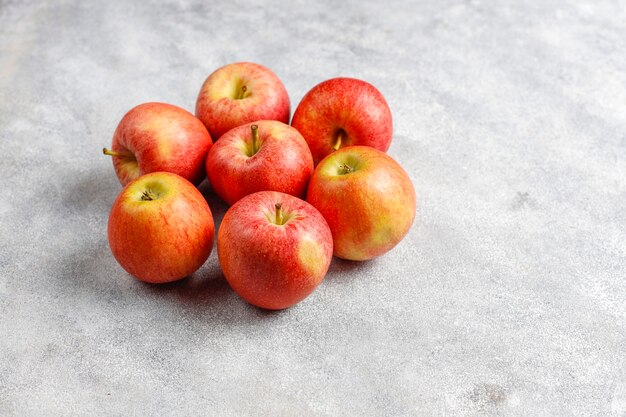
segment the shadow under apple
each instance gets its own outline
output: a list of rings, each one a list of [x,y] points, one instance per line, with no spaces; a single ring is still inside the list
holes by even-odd
[[[360,272],[371,270],[372,266],[377,262],[377,257],[371,260],[361,261],[354,261],[342,259],[335,256],[334,255],[330,266],[324,281],[332,282],[333,284],[341,282],[342,283],[348,283],[357,279],[361,276]]]
[[[99,229],[88,234],[89,241],[81,240],[81,244],[69,249],[54,274],[58,279],[54,289],[70,300],[82,299],[89,304],[104,304],[103,309],[143,309],[142,304],[167,303],[167,310],[197,319],[232,325],[253,325],[259,320],[277,319],[284,316],[286,311],[295,311],[298,307],[277,311],[265,310],[248,304],[231,289],[219,266],[215,240],[211,256],[200,269],[182,280],[165,284],[148,284],[134,278],[118,265],[110,250],[107,239],[107,221],[110,208],[122,188],[112,170],[92,171],[73,177],[61,199],[63,205],[75,216],[77,221],[90,214],[99,213],[98,224],[90,226]],[[214,218],[216,239],[218,229],[229,206],[214,193],[206,179],[198,187],[210,206]],[[333,269],[341,274],[361,267],[356,263],[335,259],[327,277],[334,276]]]
[[[71,213],[101,213],[103,218],[107,219],[111,206],[121,191],[122,187],[119,182],[112,169],[103,169],[97,170],[93,170],[82,173],[69,174],[64,182],[60,198],[62,204],[64,208]]]
[[[215,234],[217,237],[217,232],[223,218],[225,214],[228,210],[230,206],[225,202],[215,193],[210,185],[210,183],[206,178],[198,187],[199,191],[202,193],[210,208],[212,213],[215,226]]]

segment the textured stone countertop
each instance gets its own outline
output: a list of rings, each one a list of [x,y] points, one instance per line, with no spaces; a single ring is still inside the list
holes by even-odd
[[[40,1],[0,0],[0,338],[0,416],[478,416],[626,416],[626,8],[621,1],[499,1],[495,0],[284,2],[120,1]],[[156,286],[139,283],[124,272],[109,252],[106,230],[109,209],[121,189],[108,158],[101,155],[123,113],[140,102],[165,101],[193,111],[198,90],[207,75],[221,65],[244,59],[270,66],[286,84],[294,109],[304,94],[316,83],[335,76],[361,77],[377,86],[388,100],[394,117],[394,137],[389,153],[408,171],[418,193],[419,209],[412,231],[393,251],[373,261],[356,263],[334,260],[327,277],[314,294],[294,308],[272,314],[247,305],[229,288],[219,269],[216,251],[196,274],[176,284]],[[205,186],[201,187],[219,223],[227,207]]]

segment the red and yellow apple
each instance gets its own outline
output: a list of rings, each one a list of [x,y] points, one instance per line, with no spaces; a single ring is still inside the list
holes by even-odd
[[[269,69],[258,64],[247,62],[238,62],[221,67],[208,76],[201,88],[196,103],[196,116],[205,124],[211,135],[216,141],[224,134],[231,129],[244,124],[258,120],[275,120],[285,123],[289,123],[290,105],[288,94],[281,80]]]
[[[327,155],[338,149],[348,146],[359,145],[369,146],[384,152],[389,148],[392,138],[393,129],[391,112],[382,94],[371,84],[361,80],[352,78],[335,78],[325,81],[312,88],[303,98],[296,109],[291,124],[303,135],[309,146],[316,164]]]
[[[332,237],[330,229],[321,214],[307,202],[287,194],[269,191],[264,191],[248,195],[240,200],[227,211],[218,230],[217,246],[219,262],[226,279],[235,292],[250,304],[267,309],[275,310],[287,308],[299,302],[308,296],[324,278],[332,258]]]
[[[209,180],[217,195],[230,205],[247,195],[260,191],[278,191],[304,198],[309,180],[314,168],[312,156],[306,142],[295,128],[277,121],[263,120],[236,127],[225,134],[213,145],[207,156],[206,167]]]
[[[189,112],[179,107],[164,103],[145,103],[135,107],[125,114],[114,133],[111,149],[103,149],[104,154],[112,156],[115,171],[120,182],[124,185],[144,174],[161,171],[167,171],[181,176],[195,184],[199,184],[205,178],[205,164],[206,156],[212,144],[212,139],[202,122]]]
[[[351,260],[368,260],[386,253],[402,240],[409,230],[415,217],[416,199],[414,188],[407,174],[398,163],[386,154],[373,148],[365,146],[350,146],[339,150],[329,155],[318,164],[308,186],[307,201],[321,212],[328,223],[333,235],[334,247],[334,255],[340,258]]]
[[[177,175],[165,172],[155,172],[140,177],[126,185],[113,204],[108,221],[108,239],[111,250],[115,258],[124,269],[139,280],[151,283],[164,283],[179,280],[193,273],[204,264],[212,250],[214,234],[214,224],[212,214],[204,197],[192,183]]]

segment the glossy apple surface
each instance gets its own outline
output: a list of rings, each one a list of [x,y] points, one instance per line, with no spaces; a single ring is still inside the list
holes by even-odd
[[[350,260],[367,260],[381,255],[392,249],[407,234],[414,220],[416,208],[416,198],[414,189],[409,177],[399,164],[385,153],[367,146],[353,146],[340,149],[328,156],[318,164],[310,182],[306,200],[319,210],[327,221],[333,234],[335,256]]]
[[[389,148],[392,138],[393,129],[391,112],[386,101],[381,93],[372,85],[364,81],[352,78],[334,78],[323,82],[312,88],[303,98],[296,109],[291,124],[303,135],[309,146],[316,164],[326,156],[336,150],[347,146],[360,145],[369,146],[384,152]]]
[[[262,308],[275,310],[289,307],[299,302],[308,296],[324,278],[332,258],[332,235],[325,220],[319,212],[305,201],[284,193],[265,191],[246,196],[230,208],[225,215],[218,231],[217,247],[219,260],[223,272],[230,286],[248,303]]]
[[[207,157],[206,168],[209,180],[216,193],[230,205],[247,195],[260,191],[278,191],[304,198],[309,180],[314,168],[312,156],[306,142],[295,128],[277,121],[255,121],[235,128],[226,133],[212,147]]]
[[[224,66],[211,73],[202,86],[196,101],[196,115],[205,125],[216,142],[225,133],[235,127],[258,120],[275,120],[285,123],[289,123],[290,105],[288,94],[281,80],[269,69],[258,64],[247,62],[240,62]]]
[[[193,184],[181,177],[174,174],[163,172],[156,172],[139,177],[124,188],[114,203],[110,213],[108,224],[108,239],[112,253],[121,266],[129,273],[140,280],[151,283],[164,283],[179,280],[191,274],[201,267],[211,253],[214,235],[214,224],[211,211],[203,196]]]
[[[111,150],[104,148],[104,153],[112,156],[115,171],[121,184],[125,185],[142,175],[153,172],[164,171],[179,175],[197,185],[204,179],[206,156],[212,144],[212,139],[201,121],[189,112],[179,107],[164,103],[145,103],[135,107],[125,114],[114,133]]]

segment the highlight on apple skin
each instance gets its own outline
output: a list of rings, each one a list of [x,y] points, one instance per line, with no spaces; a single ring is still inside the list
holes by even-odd
[[[103,154],[111,156],[116,174],[121,184],[125,185],[144,174],[161,171],[174,173],[197,185],[205,178],[205,164],[206,156],[213,142],[205,126],[191,113],[179,107],[165,103],[150,102],[141,104],[128,111],[121,120],[114,132],[111,149],[103,148]]]
[[[303,98],[295,110],[291,124],[302,134],[309,146],[316,164],[329,154],[343,147],[359,145],[369,146],[386,153],[392,140],[393,127],[391,111],[382,93],[371,84],[358,79],[341,77],[327,80],[313,87]]]
[[[270,120],[261,120],[234,128],[222,136],[212,147],[207,156],[206,169],[209,180],[216,194],[230,205],[249,194],[260,191],[277,191],[304,198],[309,180],[314,168],[312,156],[306,142],[295,128],[281,122]]]
[[[329,155],[318,164],[311,178],[307,194],[307,201],[323,214],[332,232],[334,244],[334,255],[340,258],[359,261],[371,259],[386,253],[398,244],[408,232],[414,220],[416,209],[416,195],[409,176],[396,161],[386,154],[373,148],[365,146],[351,146],[339,150]]]
[[[201,267],[210,255],[213,246],[214,232],[214,223],[211,211],[204,197],[192,183],[177,175],[165,172],[155,172],[140,177],[126,185],[113,204],[108,221],[108,237],[110,249],[118,263],[130,274],[139,280],[151,283],[164,283],[179,280],[191,274]]]
[[[238,62],[221,67],[210,74],[203,84],[197,98],[195,114],[204,124],[212,136],[216,141],[225,133],[235,127],[258,120],[275,120],[288,124],[290,115],[290,101],[286,88],[276,74],[268,68],[258,64],[247,62]]]
[[[331,231],[321,214],[307,202],[287,194],[270,191],[264,191],[248,195],[241,199],[226,212],[218,231],[217,246],[219,262],[225,277],[234,291],[248,303],[266,309],[276,310],[287,308],[299,302],[311,294],[323,279],[329,267],[332,257],[333,247]]]

